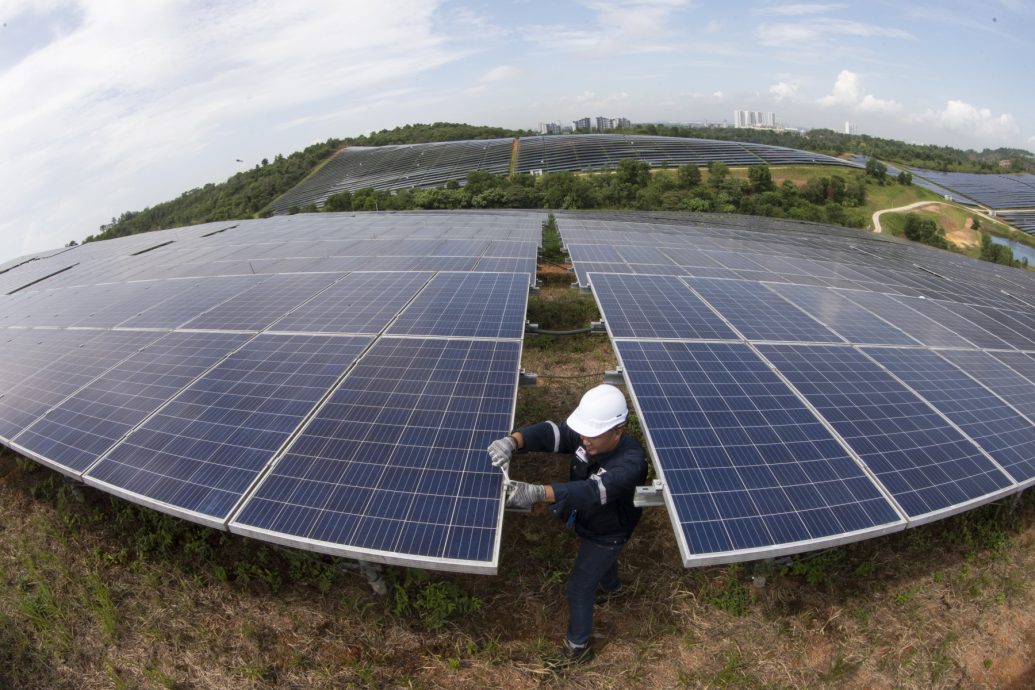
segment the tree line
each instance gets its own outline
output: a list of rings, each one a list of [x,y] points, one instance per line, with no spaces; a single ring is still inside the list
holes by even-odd
[[[777,186],[767,165],[749,166],[746,180],[733,175],[726,164],[714,160],[703,172],[697,165],[685,165],[672,169],[652,169],[643,160],[622,160],[615,169],[592,174],[553,172],[536,175],[501,176],[481,171],[469,172],[463,185],[454,180],[439,188],[397,190],[393,192],[364,189],[330,195],[323,207],[295,208],[293,212],[489,208],[528,208],[685,211],[735,213],[821,222],[852,227],[864,227],[866,218],[859,209],[866,201],[866,176],[860,171],[846,170],[845,175],[835,174],[811,179],[801,188],[788,180]]]

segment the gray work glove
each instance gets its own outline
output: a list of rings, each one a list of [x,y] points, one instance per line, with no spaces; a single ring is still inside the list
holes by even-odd
[[[493,465],[499,468],[504,472],[508,472],[511,459],[517,448],[517,443],[513,436],[508,435],[493,442],[487,449]]]
[[[507,499],[505,504],[505,508],[527,509],[538,503],[546,500],[546,487],[542,485],[537,485],[512,481],[507,488]]]

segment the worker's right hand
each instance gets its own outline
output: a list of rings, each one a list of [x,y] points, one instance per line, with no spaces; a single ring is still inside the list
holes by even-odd
[[[517,442],[512,435],[508,435],[493,442],[487,449],[493,465],[499,468],[504,472],[508,471],[510,462],[513,455],[517,448]]]

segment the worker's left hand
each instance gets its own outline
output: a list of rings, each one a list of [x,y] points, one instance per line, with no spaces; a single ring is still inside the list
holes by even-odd
[[[521,482],[512,482],[508,485],[507,492],[507,498],[505,507],[510,508],[523,509],[527,509],[538,503],[546,500],[546,487],[542,485],[537,485]]]

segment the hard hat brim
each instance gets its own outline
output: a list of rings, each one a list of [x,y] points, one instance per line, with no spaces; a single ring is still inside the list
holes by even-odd
[[[579,435],[592,438],[600,435],[618,426],[621,422],[608,426],[603,425],[593,420],[589,420],[580,415],[577,408],[566,420],[567,426]]]

